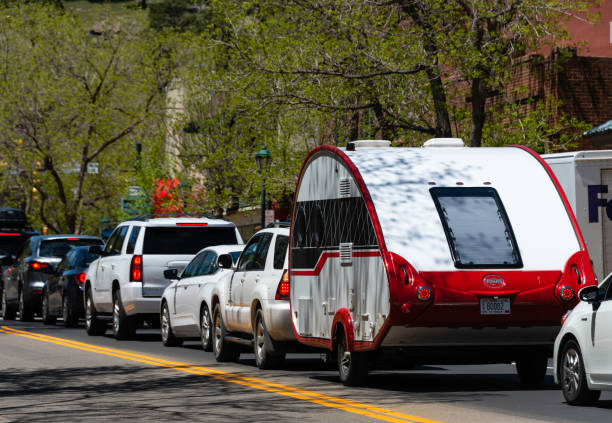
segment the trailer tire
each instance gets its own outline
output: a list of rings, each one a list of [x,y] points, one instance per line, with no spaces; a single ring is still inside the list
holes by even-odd
[[[230,342],[225,339],[227,332],[224,325],[220,310],[219,304],[217,304],[214,309],[213,316],[213,352],[217,362],[225,362],[238,361],[240,355],[240,351],[237,345]]]
[[[337,331],[337,338],[336,345],[338,369],[340,380],[346,386],[358,386],[363,385],[366,381],[368,372],[367,353],[361,352],[349,351],[347,341],[342,328]]]

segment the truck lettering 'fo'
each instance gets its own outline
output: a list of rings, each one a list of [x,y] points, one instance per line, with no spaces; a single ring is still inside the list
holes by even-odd
[[[601,281],[612,272],[612,150],[596,150],[549,154],[542,156],[554,172],[565,192],[576,217],[586,243],[596,276]]]
[[[343,149],[325,145],[315,149],[307,156],[299,176],[292,213],[289,257],[291,317],[299,342],[331,351],[338,361],[340,378],[346,384],[362,383],[371,364],[396,358],[405,363],[491,363],[516,362],[518,374],[524,383],[537,383],[543,378],[562,316],[576,304],[578,289],[596,282],[583,239],[567,199],[553,173],[535,152],[523,147],[489,148],[465,148],[458,139],[433,139],[422,148],[393,148],[388,141],[355,141]]]

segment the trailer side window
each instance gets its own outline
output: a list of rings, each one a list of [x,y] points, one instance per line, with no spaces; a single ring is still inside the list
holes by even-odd
[[[454,188],[431,188],[430,191],[441,219],[456,268],[522,268],[522,261],[510,223],[502,203],[495,189],[491,188]]]
[[[310,225],[312,237],[312,246],[316,247],[320,247],[322,245],[323,239],[324,223],[321,208],[320,206],[316,206],[311,216],[311,221]]]

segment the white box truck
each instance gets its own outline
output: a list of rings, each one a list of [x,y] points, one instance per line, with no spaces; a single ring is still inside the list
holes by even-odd
[[[587,246],[588,251],[593,264],[593,268],[599,281],[612,272],[612,150],[593,150],[543,155],[544,160],[549,164],[564,190],[575,215]]]

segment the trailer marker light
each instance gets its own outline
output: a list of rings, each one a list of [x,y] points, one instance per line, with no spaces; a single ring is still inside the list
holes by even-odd
[[[411,311],[411,304],[407,303],[405,303],[400,307],[402,312],[405,314],[409,314]]]
[[[568,286],[563,286],[560,291],[561,297],[562,300],[566,301],[570,301],[575,298],[575,293],[573,289],[572,288]]]
[[[462,182],[456,182],[456,185],[464,185],[464,183]]]
[[[431,290],[428,287],[422,286],[418,288],[417,293],[417,298],[421,301],[427,301],[431,299],[432,294]]]
[[[429,185],[436,185],[436,182],[432,181],[428,182]]]
[[[484,181],[484,185],[491,185],[491,182],[486,181],[485,183]]]

